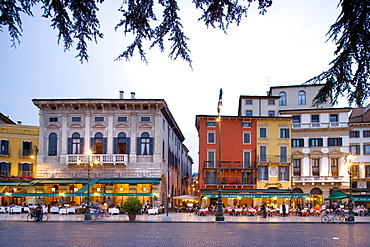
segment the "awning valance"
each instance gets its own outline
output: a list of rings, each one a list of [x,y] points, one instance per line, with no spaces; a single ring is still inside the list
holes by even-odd
[[[222,193],[222,198],[236,198],[240,197],[241,198],[277,198],[277,199],[281,198],[292,199],[301,198],[305,198],[310,196],[310,194],[304,193],[285,194],[265,193],[256,194],[248,193]],[[211,198],[218,198],[218,194],[212,193],[203,193],[203,196]]]
[[[15,197],[60,197],[83,196],[87,196],[87,193],[0,193],[0,196]],[[90,193],[90,196],[107,196],[116,197],[135,196],[155,196],[155,194],[153,193]]]

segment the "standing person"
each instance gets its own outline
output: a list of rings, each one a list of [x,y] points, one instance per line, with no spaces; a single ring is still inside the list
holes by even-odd
[[[266,218],[267,217],[266,208],[266,204],[264,201],[261,206],[261,212],[263,216],[263,218]]]
[[[283,203],[280,207],[280,213],[282,213],[282,216],[285,217],[286,217],[286,216],[289,211],[289,206],[285,204],[285,202],[283,202]]]
[[[108,203],[106,202],[104,202],[103,207],[103,214],[107,217],[109,217],[108,210]]]

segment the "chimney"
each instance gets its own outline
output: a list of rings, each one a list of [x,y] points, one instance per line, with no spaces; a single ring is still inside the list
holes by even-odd
[[[119,99],[123,99],[124,95],[124,91],[119,91]]]
[[[131,92],[131,99],[135,99],[135,92]]]
[[[22,121],[17,121],[17,124],[20,125],[22,124]]]

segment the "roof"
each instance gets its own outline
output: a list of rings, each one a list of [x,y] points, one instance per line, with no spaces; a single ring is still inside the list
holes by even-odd
[[[0,112],[0,123],[5,124],[11,124],[15,125],[17,124],[8,117],[10,116],[6,116]]]
[[[361,123],[370,122],[370,103],[367,107],[355,108],[353,109],[351,114],[349,118],[349,122],[352,123]]]

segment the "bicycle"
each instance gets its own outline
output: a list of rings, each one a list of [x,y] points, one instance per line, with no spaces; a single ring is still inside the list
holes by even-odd
[[[331,222],[336,223],[340,223],[342,222],[342,218],[340,216],[336,215],[330,215],[326,213],[321,216],[321,222],[326,224],[327,223]]]
[[[36,216],[36,212],[30,212],[27,216],[27,220],[28,222],[35,221],[33,222],[38,221],[47,221],[48,219],[48,215],[45,213],[41,213],[40,217],[38,217]]]

